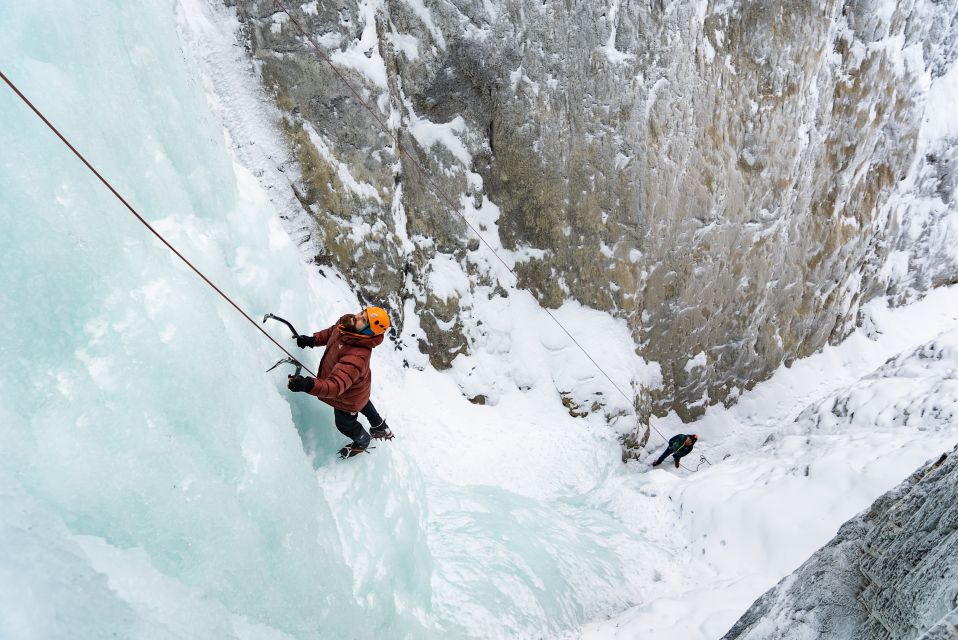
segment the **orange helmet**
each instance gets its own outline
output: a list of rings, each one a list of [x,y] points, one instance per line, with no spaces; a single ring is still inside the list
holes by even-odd
[[[390,320],[386,311],[380,307],[368,307],[366,310],[370,328],[374,335],[381,335],[390,328]]]

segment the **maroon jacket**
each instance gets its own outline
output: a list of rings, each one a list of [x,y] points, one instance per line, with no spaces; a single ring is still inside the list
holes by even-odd
[[[341,327],[341,322],[349,316],[343,316],[335,325],[314,334],[315,347],[326,346],[325,352],[321,360],[316,380],[310,393],[336,409],[353,413],[361,410],[369,401],[371,389],[371,374],[369,363],[372,349],[383,342],[384,335],[370,336],[350,332]]]

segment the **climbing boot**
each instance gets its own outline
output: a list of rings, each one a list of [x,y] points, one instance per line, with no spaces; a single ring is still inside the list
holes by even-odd
[[[390,440],[394,438],[394,435],[384,420],[379,426],[373,427],[371,428],[369,433],[373,439],[382,440]]]
[[[339,454],[342,459],[350,458],[360,454],[366,452],[368,445],[364,445],[359,443],[354,442],[339,450]]]

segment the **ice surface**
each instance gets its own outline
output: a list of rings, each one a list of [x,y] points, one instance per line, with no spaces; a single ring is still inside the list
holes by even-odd
[[[150,606],[110,587],[77,545],[75,536],[95,536],[116,549],[139,549],[153,567],[183,589],[200,591],[212,618],[221,608],[294,634],[309,634],[319,627],[348,629],[344,617],[357,608],[350,592],[351,579],[323,492],[317,485],[277,379],[261,373],[278,356],[247,324],[152,238],[6,88],[0,100],[2,135],[0,274],[3,433],[0,444],[5,491],[4,541],[4,585],[34,596],[38,607],[4,597],[0,620],[23,619],[5,638],[51,637],[102,638],[107,629],[126,637],[155,637]],[[159,230],[251,313],[285,312],[316,324],[328,309],[321,301],[285,294],[305,285],[307,275],[296,247],[288,241],[276,244],[276,225],[263,197],[241,196],[241,182],[253,177],[234,165],[195,73],[191,73],[169,4],[133,7],[123,2],[54,2],[34,5],[5,4],[0,10],[0,54],[6,72]],[[306,404],[296,410],[325,427],[326,413]]]
[[[523,292],[473,305],[486,321],[484,347],[442,375],[388,342],[374,356],[374,399],[398,435],[366,457],[340,464],[330,454],[343,443],[326,408],[312,398],[288,394],[281,374],[263,373],[281,354],[146,232],[5,88],[0,94],[0,355],[0,638],[307,638],[554,637],[626,610],[617,620],[582,632],[642,638],[646,628],[659,628],[659,638],[710,638],[837,528],[838,524],[939,449],[937,442],[912,437],[918,428],[893,421],[865,447],[863,431],[763,439],[786,428],[806,406],[874,371],[884,360],[932,339],[955,323],[955,291],[945,291],[912,311],[873,310],[872,325],[843,346],[794,366],[726,412],[714,411],[695,427],[714,466],[693,476],[622,465],[616,434],[597,415],[572,419],[555,391],[611,395],[602,377]],[[341,279],[318,277],[290,237],[293,199],[275,164],[282,154],[266,103],[253,94],[230,12],[201,0],[131,5],[115,0],[0,4],[0,59],[10,76],[161,232],[255,318],[272,310],[304,330],[321,328],[358,304]],[[635,356],[626,327],[605,315],[569,303],[555,312],[615,379],[652,383],[659,371]],[[454,264],[436,265],[436,291],[460,290]],[[496,393],[495,406],[468,403],[473,385]],[[487,204],[466,214],[493,227],[497,209]],[[672,417],[656,423],[666,433],[687,429]],[[416,317],[407,316],[406,335],[416,332]],[[452,147],[454,134],[435,137]]]

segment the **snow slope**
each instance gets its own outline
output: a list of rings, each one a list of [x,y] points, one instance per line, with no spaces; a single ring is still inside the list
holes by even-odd
[[[0,97],[2,148],[0,180],[0,318],[0,503],[0,638],[252,638],[633,637],[715,638],[755,598],[834,533],[840,523],[942,447],[909,424],[890,424],[864,438],[868,424],[837,425],[848,438],[809,433],[791,420],[806,406],[863,377],[888,358],[958,326],[956,289],[941,290],[913,308],[870,310],[870,327],[842,345],[784,370],[728,411],[712,411],[694,427],[713,466],[692,474],[621,464],[617,433],[596,416],[572,419],[556,393],[569,385],[611,397],[614,392],[521,291],[478,312],[493,318],[490,346],[441,375],[414,350],[389,342],[374,355],[374,399],[398,436],[366,456],[342,464],[331,455],[342,443],[329,410],[311,398],[286,392],[282,373],[263,373],[282,354],[155,242],[8,91]],[[306,265],[305,221],[297,218],[286,176],[293,172],[234,34],[230,11],[198,0],[136,8],[105,0],[76,3],[0,7],[0,56],[6,71],[166,236],[255,318],[272,310],[303,330],[320,328],[359,303],[337,275],[322,277]],[[657,371],[634,356],[626,327],[604,315],[569,303],[556,313],[616,380],[654,381]],[[481,406],[466,401],[470,375],[499,380],[497,404]],[[654,425],[666,435],[686,428],[671,417]],[[954,423],[942,426],[941,440],[956,439]]]
[[[753,600],[790,572],[833,536],[840,525],[910,474],[921,463],[953,447],[958,438],[958,400],[953,383],[958,360],[952,348],[935,367],[924,366],[922,353],[935,343],[952,344],[958,337],[957,289],[938,289],[917,305],[891,310],[877,302],[867,308],[869,323],[843,343],[796,363],[748,393],[731,409],[712,408],[702,420],[685,428],[671,416],[655,425],[666,432],[694,430],[701,438],[694,454],[703,454],[713,465],[702,464],[699,472],[684,479],[680,474],[653,472],[643,490],[667,496],[677,509],[675,527],[683,529],[685,545],[674,552],[679,564],[691,571],[686,590],[663,591],[655,601],[633,609],[609,622],[590,626],[583,638],[642,638],[653,632],[665,638],[719,638]],[[919,414],[921,404],[941,407],[938,418],[906,419],[909,413]]]

